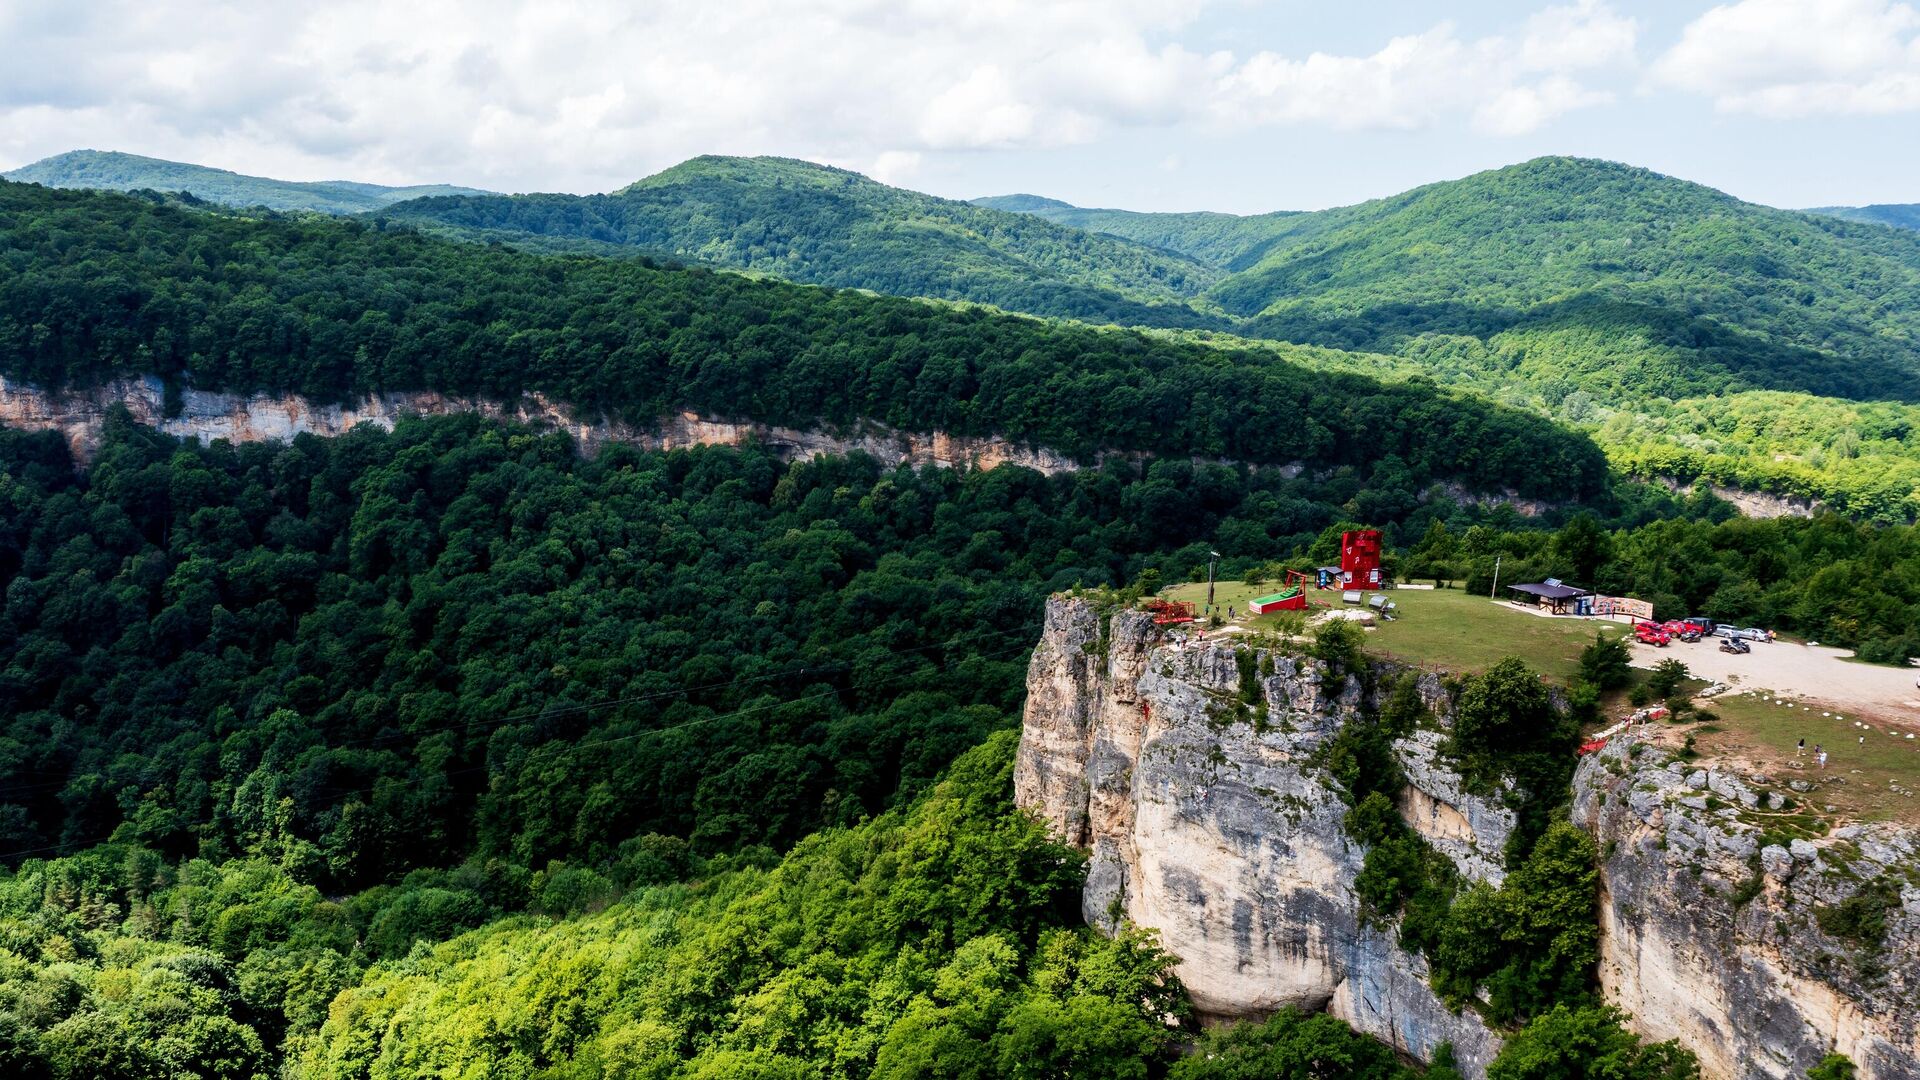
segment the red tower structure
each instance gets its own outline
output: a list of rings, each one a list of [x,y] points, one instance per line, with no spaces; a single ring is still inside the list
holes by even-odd
[[[1354,590],[1378,590],[1383,586],[1380,567],[1382,546],[1381,533],[1377,530],[1358,530],[1342,533],[1340,570],[1344,588]]]

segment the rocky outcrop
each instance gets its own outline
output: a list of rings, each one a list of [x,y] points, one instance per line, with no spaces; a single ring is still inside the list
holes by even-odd
[[[1798,1079],[1832,1049],[1856,1062],[1861,1080],[1912,1080],[1920,1075],[1920,836],[1896,826],[1851,826],[1817,838],[1796,826],[1784,793],[1745,778],[1670,760],[1663,752],[1618,741],[1582,762],[1575,781],[1575,822],[1591,830],[1603,854],[1600,918],[1603,937],[1600,979],[1610,1001],[1632,1014],[1632,1025],[1647,1038],[1677,1039],[1699,1056],[1706,1077]],[[1817,916],[1878,883],[1886,931],[1878,948],[1828,935]]]
[[[1091,853],[1083,906],[1088,922],[1110,928],[1119,917],[1158,931],[1199,1011],[1215,1017],[1260,1016],[1288,1006],[1325,1011],[1418,1057],[1449,1041],[1469,1075],[1481,1075],[1500,1041],[1474,1013],[1451,1011],[1428,986],[1425,961],[1398,948],[1391,929],[1368,925],[1352,886],[1365,854],[1341,828],[1347,808],[1317,754],[1366,703],[1359,680],[1332,676],[1319,661],[1266,653],[1238,657],[1230,642],[1177,648],[1140,612],[1101,613],[1088,599],[1056,598],[1047,607],[1045,630],[1031,664],[1022,744],[1016,770],[1016,799],[1061,837]],[[1459,781],[1434,760],[1430,739],[1414,739],[1399,748],[1426,784],[1412,816],[1431,808],[1466,864],[1477,867],[1503,844],[1512,820],[1459,797]],[[1242,664],[1252,663],[1257,693],[1242,692]],[[1436,680],[1423,689],[1440,696]]]
[[[1671,477],[1657,477],[1658,482],[1679,495],[1690,495],[1702,488],[1714,496],[1731,504],[1745,516],[1758,519],[1789,517],[1809,518],[1827,508],[1825,503],[1802,496],[1736,488],[1699,480],[1684,483]]]
[[[999,438],[904,432],[870,424],[854,432],[831,432],[707,418],[691,413],[674,414],[644,427],[603,419],[584,420],[536,393],[509,404],[424,392],[377,394],[348,405],[316,405],[297,395],[242,395],[196,390],[183,390],[173,410],[167,408],[165,383],[155,377],[117,381],[92,390],[56,394],[0,376],[0,424],[23,429],[60,431],[80,461],[88,461],[97,447],[110,409],[121,404],[137,422],[178,437],[239,442],[285,441],[304,433],[335,437],[362,423],[390,429],[401,416],[476,413],[565,431],[589,456],[610,442],[662,450],[702,446],[766,445],[789,459],[863,451],[886,463],[984,468],[1012,464],[1051,474],[1082,467],[1073,458],[1043,447],[1030,447]]]
[[[1504,881],[1503,851],[1517,824],[1517,815],[1504,801],[1466,792],[1461,777],[1438,759],[1443,734],[1429,729],[1395,741],[1395,755],[1408,781],[1397,801],[1403,819],[1433,847],[1449,857],[1464,876],[1499,887]]]

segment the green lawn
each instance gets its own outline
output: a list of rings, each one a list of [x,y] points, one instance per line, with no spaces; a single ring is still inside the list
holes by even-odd
[[[1920,739],[1909,740],[1880,723],[1865,731],[1854,726],[1855,717],[1839,714],[1823,716],[1822,709],[1789,698],[1783,701],[1768,692],[1755,691],[1696,702],[1719,718],[1705,727],[1719,730],[1692,729],[1698,750],[1706,757],[1740,762],[1747,769],[1765,772],[1782,782],[1791,779],[1823,781],[1815,793],[1802,799],[1817,811],[1834,804],[1842,816],[1866,820],[1920,820],[1920,799],[1896,795],[1889,780],[1908,790],[1920,789]],[[1825,772],[1814,767],[1812,749],[1818,743],[1831,754]],[[1801,737],[1807,740],[1807,756],[1795,758],[1795,745]]]
[[[1370,652],[1421,665],[1457,672],[1483,670],[1507,656],[1517,656],[1547,677],[1566,684],[1576,672],[1579,649],[1592,641],[1596,630],[1615,637],[1626,632],[1624,624],[1566,618],[1544,619],[1460,590],[1400,590],[1385,593],[1398,607],[1397,618],[1366,633],[1366,644]],[[1281,622],[1280,614],[1248,618],[1244,614],[1246,600],[1280,590],[1276,584],[1251,586],[1239,581],[1216,582],[1216,604],[1233,606],[1243,613],[1235,622],[1259,629],[1274,628]],[[1164,592],[1173,599],[1203,603],[1207,587],[1204,582],[1173,587]],[[1308,589],[1308,598],[1341,607],[1340,592]]]

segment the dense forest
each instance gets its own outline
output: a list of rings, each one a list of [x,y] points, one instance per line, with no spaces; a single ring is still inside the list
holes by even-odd
[[[1551,574],[1652,600],[1661,616],[1702,612],[1859,645],[1868,660],[1920,654],[1920,532],[1839,517],[1748,521],[1711,496],[1616,482],[1593,442],[1546,420],[1401,376],[1413,359],[1091,328],[627,259],[556,257],[436,238],[378,222],[213,214],[168,200],[0,185],[0,373],[54,388],[154,372],[174,387],[301,392],[321,401],[408,388],[508,399],[528,392],[642,424],[678,408],[779,423],[998,434],[1104,460],[1074,473],[888,468],[862,455],[785,463],[764,448],[581,453],[565,435],[458,415],[281,444],[172,441],[115,413],[84,470],[56,434],[0,433],[0,1067],[19,1077],[389,1077],[449,1073],[543,1077],[1118,1077],[1457,1080],[1448,1054],[1419,1069],[1327,1018],[1289,1014],[1201,1035],[1167,957],[1148,934],[1090,932],[1078,912],[1083,863],[1012,807],[1010,773],[1025,666],[1049,592],[1193,579],[1218,549],[1224,574],[1324,562],[1343,527],[1384,527],[1397,574],[1486,586],[1495,557],[1512,576]],[[1508,1032],[1492,1080],[1696,1080],[1690,1054],[1633,1038],[1596,991],[1594,846],[1563,815],[1578,718],[1516,660],[1459,680],[1448,753],[1475,783],[1514,782],[1521,816],[1502,887],[1470,886],[1395,813],[1388,739],[1419,722],[1409,688],[1344,733],[1324,763],[1349,800],[1348,835],[1366,850],[1361,899],[1428,963],[1436,990]],[[1494,336],[1460,335],[1461,366],[1518,367],[1553,346]],[[1303,646],[1337,670],[1372,678],[1356,634],[1341,625]],[[1868,402],[1851,414],[1893,455],[1902,406]],[[1468,496],[1506,488],[1555,503],[1537,520]],[[1590,379],[1655,377],[1592,363],[1587,323],[1568,331]]]
[[[1181,252],[1227,275],[1188,303],[1215,318],[1187,326],[1370,353],[1316,354],[1338,370],[1394,369],[1403,377],[1428,376],[1593,432],[1618,465],[1638,474],[1693,479],[1817,499],[1850,515],[1905,522],[1920,516],[1920,474],[1912,441],[1920,420],[1920,328],[1905,313],[1920,309],[1920,241],[1882,229],[1747,204],[1697,185],[1605,162],[1547,158],[1358,205],[1325,211],[1246,216],[1086,210],[1029,195],[977,200],[978,204]],[[736,221],[729,243],[747,243],[767,231],[867,249],[897,267],[933,267],[925,258],[836,228],[815,203],[827,196],[792,179],[734,162],[729,186],[710,180],[719,163],[690,163],[713,222]],[[902,268],[882,290],[983,300],[1019,310],[1166,327],[1181,322],[1105,307],[1036,306],[1031,297],[955,289]],[[706,251],[717,263],[754,266],[798,280],[843,283],[804,260],[751,263],[722,244]],[[616,240],[615,232],[574,223],[549,230]],[[469,236],[486,237],[484,220],[461,210]],[[409,206],[463,207],[468,200],[430,201]],[[1807,409],[1827,414],[1820,424],[1795,419]],[[482,201],[498,216],[517,200]],[[540,196],[518,213],[546,215]],[[907,228],[904,211],[890,210],[895,229]]]
[[[1098,233],[1062,227],[1033,218],[890,187],[844,170],[789,159],[702,157],[605,195],[579,196],[553,194],[425,198],[391,206],[379,216],[461,236],[506,239],[534,249],[567,249],[567,241],[589,241],[600,251],[629,248],[829,286],[865,288],[888,294],[980,302],[1037,315],[1145,325],[1190,326],[1216,323],[1183,303],[1219,280],[1220,272],[1187,256]]]
[[[1855,221],[1868,222],[1915,230],[1920,230],[1920,204],[1874,204],[1862,206],[1844,206],[1813,208],[1807,212]]]
[[[1284,233],[1295,218],[1306,219],[1299,212],[1283,211],[1247,216],[1215,212],[1145,212],[1077,207],[1059,200],[1030,195],[984,197],[973,200],[976,205],[1037,216],[1062,225],[1121,237],[1184,254],[1221,271],[1238,272],[1257,262],[1266,245]]]
[[[443,235],[537,251],[688,259],[801,281],[988,304],[1043,315],[1205,333],[1216,350],[1257,353],[1253,338],[1320,345],[1315,351],[1273,347],[1268,354],[1330,370],[1428,380],[1560,421],[1594,436],[1617,467],[1636,475],[1713,483],[1818,501],[1849,515],[1895,523],[1919,518],[1920,356],[1909,311],[1920,310],[1920,241],[1908,232],[1744,203],[1701,186],[1605,162],[1550,157],[1346,208],[1249,216],[1086,210],[1027,195],[957,203],[877,184],[849,172],[780,159],[698,158],[606,196],[529,195],[415,199],[377,212],[374,222],[402,221]],[[185,174],[154,181],[220,196],[222,191]],[[1163,419],[1180,408],[1153,401]]]
[[[240,174],[221,169],[117,152],[78,150],[47,158],[5,173],[0,179],[57,187],[121,191],[146,190],[188,193],[204,201],[230,207],[346,214],[369,212],[403,200],[435,196],[488,194],[477,189],[447,185],[390,186],[352,181],[295,182]]]
[[[1086,456],[1108,448],[1395,472],[1415,486],[1438,480],[1559,499],[1596,497],[1606,483],[1606,462],[1590,441],[1533,416],[1414,384],[1317,374],[1258,350],[1220,350],[1123,331],[1104,331],[910,301],[615,260],[540,257],[331,220],[253,221],[200,213],[122,196],[0,184],[0,373],[44,386],[94,385],[117,375],[151,373],[206,389],[295,391],[326,401],[378,390],[420,389],[507,399],[535,390],[584,411],[649,423],[680,409],[808,427],[876,422],[907,430],[1001,435]]]
[[[888,469],[861,458],[782,465],[762,451],[605,452],[584,460],[564,438],[457,416],[284,445],[204,446],[159,437],[121,417],[84,473],[52,434],[0,437],[0,598],[8,863],[0,901],[20,961],[0,974],[0,1048],[25,1076],[265,1075],[284,1057],[299,1076],[390,1076],[464,1058],[599,1077],[620,1062],[640,1075],[1004,1076],[1011,1061],[1152,1077],[1171,1067],[1169,1033],[1151,1020],[1185,1009],[1151,941],[1076,930],[1077,861],[1012,812],[1005,778],[1025,661],[1046,591],[1195,573],[1212,538],[1248,562],[1314,556],[1369,493],[1354,482],[1168,461],[1067,474]],[[1285,1016],[1262,1030],[1222,1035],[1221,1065],[1285,1061],[1302,1078],[1331,1053],[1364,1076],[1407,1077],[1389,1053],[1337,1026]],[[1512,516],[1443,502],[1401,505],[1395,534],[1479,536]],[[1593,1010],[1583,984],[1520,1013],[1549,1020],[1552,1002]],[[1180,1062],[1180,1077],[1246,1075]],[[368,1039],[391,1025],[410,1033],[402,1045]]]

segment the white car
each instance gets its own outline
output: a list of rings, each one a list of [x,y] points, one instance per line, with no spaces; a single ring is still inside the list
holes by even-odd
[[[1733,635],[1751,641],[1759,641],[1763,642],[1773,640],[1770,632],[1761,628],[1751,627],[1747,628],[1734,630]]]

